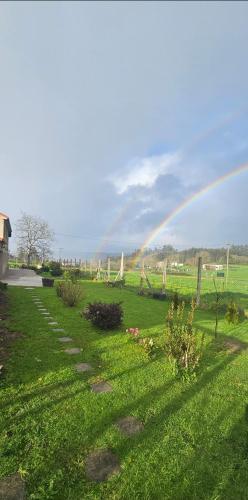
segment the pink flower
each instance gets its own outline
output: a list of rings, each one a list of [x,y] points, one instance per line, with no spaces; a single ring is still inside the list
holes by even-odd
[[[130,328],[126,330],[126,332],[131,334],[136,337],[139,335],[139,328],[135,327],[137,328]]]

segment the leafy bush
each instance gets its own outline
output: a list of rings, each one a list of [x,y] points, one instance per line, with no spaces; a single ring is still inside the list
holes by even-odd
[[[105,330],[113,329],[119,327],[122,322],[123,314],[123,310],[120,303],[110,303],[110,304],[99,302],[89,303],[83,312],[83,315],[86,319],[91,321],[93,325]]]
[[[192,299],[191,308],[185,321],[184,315],[184,302],[178,305],[177,310],[174,305],[174,301],[172,302],[168,311],[167,320],[165,348],[169,358],[173,360],[176,372],[185,378],[193,375],[199,363],[202,353],[204,334],[203,334],[199,343],[197,332],[193,327],[193,321],[195,309],[195,301]]]
[[[59,262],[53,261],[51,261],[49,266],[50,270],[52,276],[61,276],[63,273],[63,271]]]
[[[231,301],[228,305],[227,307],[227,311],[225,315],[225,317],[228,322],[229,323],[236,324],[238,323],[245,318],[245,314],[243,309],[239,308],[234,301]]]
[[[57,295],[60,296],[65,304],[71,307],[76,306],[83,296],[83,293],[82,288],[80,284],[74,283],[71,281],[66,281],[61,283],[60,283],[56,290],[57,291]]]
[[[2,291],[7,289],[7,283],[4,283],[0,281],[0,290]]]

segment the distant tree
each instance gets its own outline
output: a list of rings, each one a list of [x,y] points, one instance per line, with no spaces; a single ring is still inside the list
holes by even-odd
[[[18,253],[24,255],[28,265],[30,265],[33,255],[38,256],[43,263],[51,254],[51,245],[54,238],[54,233],[50,228],[47,222],[38,217],[30,215],[23,213],[21,217],[16,224],[16,231],[17,239]]]

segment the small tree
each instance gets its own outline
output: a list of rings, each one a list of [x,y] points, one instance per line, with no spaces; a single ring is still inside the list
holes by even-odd
[[[217,338],[218,332],[218,331],[219,311],[221,298],[221,292],[222,291],[218,290],[215,279],[214,277],[213,280],[215,291],[215,331],[214,329],[215,338]],[[224,287],[224,282],[223,285]]]
[[[184,302],[178,305],[177,309],[175,309],[174,302],[171,303],[168,311],[167,318],[166,336],[165,349],[169,357],[173,362],[177,373],[181,375],[183,378],[187,378],[193,375],[199,363],[202,353],[204,337],[204,333],[202,336],[200,341],[196,330],[193,327],[193,321],[196,304],[193,299],[191,303],[191,308],[186,319],[184,312]]]
[[[30,265],[31,261],[33,255],[38,255],[41,260],[43,261],[48,257],[51,252],[51,244],[54,239],[54,233],[50,228],[47,222],[38,217],[37,217],[23,213],[20,219],[17,221],[16,226],[18,252],[25,256],[28,265]]]

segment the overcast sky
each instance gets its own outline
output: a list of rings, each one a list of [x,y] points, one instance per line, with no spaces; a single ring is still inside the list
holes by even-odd
[[[0,211],[8,213],[15,233],[15,223],[22,211],[48,220],[55,233],[54,254],[62,253],[64,257],[78,257],[97,250],[116,251],[138,247],[158,223],[182,201],[211,181],[248,161],[248,70],[247,57],[248,35],[248,3],[244,2],[122,2],[0,2],[0,142],[1,196]],[[178,215],[159,235],[154,244],[171,243],[179,248],[191,246],[218,246],[228,242],[247,243],[247,215],[248,173],[244,172],[210,191]]]

